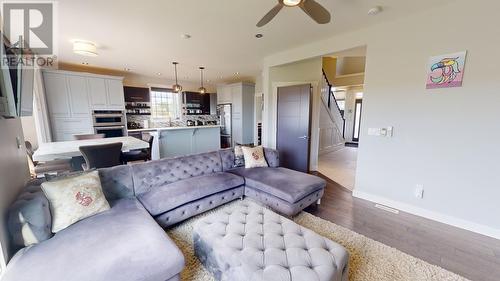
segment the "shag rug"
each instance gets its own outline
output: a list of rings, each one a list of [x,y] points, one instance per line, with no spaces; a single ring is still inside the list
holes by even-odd
[[[301,213],[293,219],[296,223],[305,227],[344,246],[350,254],[350,265],[349,280],[354,281],[456,281],[466,281],[467,279],[419,259],[345,228],[305,212]],[[194,254],[192,235],[194,223],[204,217],[233,207],[241,201],[235,201],[190,219],[168,230],[167,232],[184,254],[186,261],[186,266],[181,275],[183,281],[211,281],[215,280],[210,273],[206,271]],[[247,198],[244,203],[253,204],[258,204]]]

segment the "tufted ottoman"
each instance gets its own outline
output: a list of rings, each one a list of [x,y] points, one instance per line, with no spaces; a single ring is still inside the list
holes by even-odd
[[[245,200],[202,219],[195,225],[193,234],[195,253],[207,269],[214,275],[217,280],[232,281],[254,281],[258,280],[267,281],[348,281],[348,252],[341,246],[267,209],[260,206],[249,200]]]

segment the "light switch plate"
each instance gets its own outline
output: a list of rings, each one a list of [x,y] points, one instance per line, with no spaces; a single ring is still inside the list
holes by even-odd
[[[385,135],[389,137],[393,137],[393,135],[394,127],[390,126],[386,128],[387,132],[387,135]]]
[[[379,128],[369,128],[368,131],[368,135],[371,136],[381,136],[381,129]]]

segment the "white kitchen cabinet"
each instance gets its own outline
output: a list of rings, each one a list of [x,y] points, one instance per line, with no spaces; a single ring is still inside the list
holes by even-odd
[[[69,103],[70,105],[71,117],[77,117],[81,116],[83,117],[87,117],[91,114],[90,109],[90,102],[88,94],[87,83],[85,77],[77,76],[67,76],[67,82],[70,101]]]
[[[232,103],[231,89],[229,86],[223,85],[221,85],[217,87],[217,104],[223,104]]]
[[[90,99],[92,108],[97,109],[124,109],[124,96],[123,83],[121,79],[109,79],[94,77],[87,77],[87,83],[88,81]]]
[[[228,103],[232,103],[232,130],[233,144],[239,143],[240,144],[245,144],[254,143],[254,131],[253,127],[254,119],[254,115],[255,85],[251,83],[234,83],[236,84],[222,85],[218,85],[217,92],[218,104]]]
[[[241,115],[243,108],[242,99],[243,101],[242,89],[242,85],[240,84],[234,84],[229,86],[232,99],[232,110],[234,114],[239,114]]]
[[[107,81],[106,79],[107,87],[107,104],[109,108],[114,108],[119,109],[123,108],[125,103],[124,100],[124,93],[123,82],[120,80],[116,80],[108,79]]]
[[[45,91],[53,137],[53,141],[67,141],[73,139],[73,135],[80,134],[88,134],[93,133],[93,129],[92,110],[97,109],[104,110],[108,109],[117,110],[125,110],[122,77],[107,76],[76,72],[44,70],[43,73]]]
[[[43,77],[45,86],[46,98],[50,116],[55,117],[71,117],[71,112],[69,102],[69,96],[68,89],[66,81],[66,77],[55,73],[51,73],[45,72]]]
[[[101,109],[105,107],[106,107],[108,100],[107,95],[106,80],[102,78],[90,77],[86,77],[87,81],[89,90],[90,101],[93,108],[97,108]]]

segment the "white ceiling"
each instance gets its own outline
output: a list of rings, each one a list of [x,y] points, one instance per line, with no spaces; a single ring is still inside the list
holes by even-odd
[[[132,72],[154,77],[160,72],[165,79],[171,79],[173,75],[172,61],[180,61],[179,74],[182,81],[199,81],[198,65],[206,66],[206,77],[213,83],[228,81],[253,79],[259,73],[262,61],[265,56],[319,39],[330,37],[338,33],[357,29],[391,19],[408,15],[435,5],[436,0],[420,0],[416,1],[402,0],[316,0],[332,12],[332,23],[325,25],[316,24],[298,8],[284,8],[276,18],[263,28],[256,28],[256,22],[276,4],[277,0],[140,0],[58,0],[58,23],[59,61],[74,63],[88,62],[91,66],[119,69],[130,68]],[[98,43],[99,57],[85,57],[73,54],[71,39],[89,40]],[[385,11],[378,16],[367,16],[367,10],[375,5],[382,5]],[[180,34],[188,33],[193,37],[187,40],[181,39]],[[253,36],[259,32],[265,36],[259,40]],[[239,77],[235,77],[236,72],[240,73]]]

